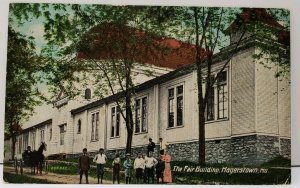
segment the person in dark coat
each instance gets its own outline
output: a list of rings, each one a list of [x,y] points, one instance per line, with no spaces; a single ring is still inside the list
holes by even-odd
[[[155,147],[156,147],[154,142],[153,142],[151,138],[149,138],[149,142],[147,146],[147,155],[149,158],[149,153],[152,152],[153,154]]]
[[[117,183],[120,184],[120,164],[121,162],[120,157],[118,152],[117,154],[116,152],[115,157],[112,164],[113,168],[113,185],[116,180],[117,180]]]
[[[24,151],[22,155],[22,160],[23,158],[24,163],[26,166],[30,166],[30,158],[31,152],[32,154],[31,147],[29,146],[27,146],[27,150]]]
[[[86,184],[90,183],[88,181],[88,171],[90,167],[90,159],[87,153],[87,149],[85,148],[83,149],[83,153],[79,158],[79,162],[80,178],[80,185],[82,182],[82,176],[84,172],[86,179]]]
[[[163,183],[163,175],[165,168],[165,162],[161,160],[161,159],[160,157],[156,166],[156,170],[157,184],[162,183]]]

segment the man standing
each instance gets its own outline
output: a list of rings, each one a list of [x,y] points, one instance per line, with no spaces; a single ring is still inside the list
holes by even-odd
[[[103,180],[104,170],[104,166],[106,163],[106,155],[104,154],[104,150],[105,149],[101,148],[99,149],[99,153],[94,157],[93,162],[96,162],[97,166],[97,172],[98,183],[99,185],[99,180],[101,177],[101,184],[103,183],[102,180]]]
[[[166,141],[163,140],[163,138],[159,138],[160,152],[161,156],[162,155],[166,152],[167,148],[167,144],[168,145]]]
[[[141,153],[139,153],[137,158],[135,159],[134,164],[135,174],[136,180],[136,184],[142,183],[144,178],[143,172],[145,167],[145,160],[143,158]]]
[[[149,156],[149,152],[152,152],[153,154],[155,147],[156,147],[154,142],[153,142],[151,138],[149,138],[149,143],[147,147],[147,156]]]
[[[80,177],[80,185],[82,181],[82,176],[84,172],[86,179],[86,184],[90,183],[88,181],[88,171],[90,167],[90,159],[88,155],[87,154],[87,150],[85,147],[83,150],[83,154],[79,157],[79,161]]]
[[[22,160],[23,158],[24,163],[26,166],[30,166],[29,162],[30,164],[30,158],[31,152],[32,154],[31,147],[29,146],[27,146],[27,150],[24,151],[22,155]]]
[[[149,154],[149,158],[148,156],[145,160],[145,172],[147,180],[148,185],[150,183],[150,179],[151,179],[153,184],[154,182],[154,168],[155,166],[158,162],[152,155],[151,151]]]

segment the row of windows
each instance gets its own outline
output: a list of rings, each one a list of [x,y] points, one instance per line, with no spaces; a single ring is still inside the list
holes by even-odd
[[[23,137],[19,137],[18,140],[18,150],[20,154],[21,152],[22,154],[23,150],[27,149],[27,146],[31,146],[31,149],[34,150],[39,149],[37,148],[36,147],[36,131],[32,131],[31,133],[30,131],[30,140],[29,137],[29,132],[23,134]],[[38,133],[39,133],[39,142],[45,142],[45,129],[40,129]],[[51,141],[52,137],[52,127],[49,127],[49,141]]]
[[[224,119],[228,118],[228,97],[227,76],[227,72],[225,71],[220,74],[216,83],[210,89],[210,94],[208,98],[206,114],[206,121],[211,121],[220,119]],[[184,118],[184,86],[181,84],[168,89],[168,128],[173,128],[183,126]],[[135,100],[135,122],[134,133],[143,133],[147,132],[148,127],[147,123],[148,113],[148,99],[145,95],[145,97],[139,98]],[[115,106],[111,108],[111,122],[110,137],[114,138],[120,136],[120,109]],[[91,114],[91,141],[99,140],[99,112]],[[78,129],[77,133],[80,134],[81,132],[81,120],[78,120]],[[214,79],[213,75],[210,79]]]
[[[228,118],[228,97],[227,76],[227,72],[223,71],[220,75],[218,79],[216,84],[210,89],[210,94],[208,98],[207,108],[206,113],[206,121],[211,121],[220,119],[224,119]],[[178,85],[168,89],[168,128],[171,128],[183,126],[184,115],[184,89],[183,85]],[[148,113],[148,97],[143,97],[135,100],[135,133],[143,133],[147,132],[148,127],[147,123]],[[116,106],[111,108],[111,130],[110,135],[112,138],[120,136],[120,109]],[[91,113],[91,141],[95,141],[99,140],[99,112]],[[60,135],[60,145],[64,145],[64,140],[66,129],[66,124],[61,124],[63,125],[59,125]],[[28,145],[29,135],[25,134],[23,139],[19,138],[19,143],[24,143],[19,145],[19,151],[26,148],[21,148]],[[32,149],[36,149],[35,141],[36,137],[36,132],[31,132],[31,145]],[[43,128],[40,132],[40,142],[45,141],[45,134]],[[77,133],[80,134],[81,132],[81,120],[78,120],[77,127]],[[49,142],[52,138],[52,128],[49,128]],[[211,79],[215,78],[212,75]]]

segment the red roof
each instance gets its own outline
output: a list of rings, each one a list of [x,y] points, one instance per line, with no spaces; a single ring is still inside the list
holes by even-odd
[[[110,23],[104,23],[92,28],[83,38],[81,47],[76,57],[83,59],[125,59],[137,62],[144,63],[167,68],[176,69],[189,64],[195,63],[196,53],[195,46],[172,38],[155,37],[143,31],[127,26]]]
[[[241,14],[239,15],[237,15],[237,17],[234,21],[226,30],[228,33],[228,31],[230,32],[234,30],[239,27],[242,23],[249,23],[252,21],[259,21],[266,24],[274,27],[280,29],[284,29],[284,27],[280,24],[278,22],[275,17],[268,13],[265,8],[243,8],[243,10]]]

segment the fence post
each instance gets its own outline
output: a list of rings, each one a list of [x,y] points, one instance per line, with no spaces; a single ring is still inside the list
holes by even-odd
[[[15,165],[15,171],[17,175],[18,173],[18,167],[17,166],[18,164],[16,156],[14,161]]]
[[[48,162],[49,161],[45,160],[45,174],[48,174]]]
[[[20,161],[20,174],[23,174],[23,162],[21,158]]]

